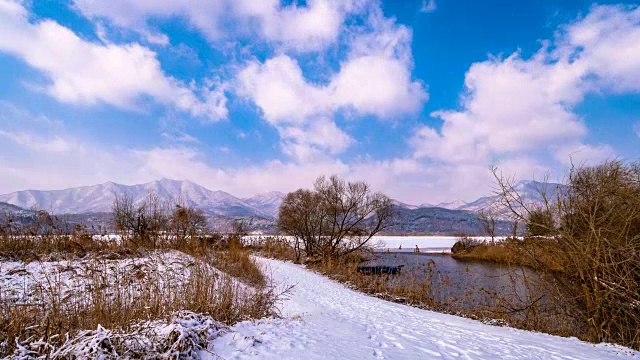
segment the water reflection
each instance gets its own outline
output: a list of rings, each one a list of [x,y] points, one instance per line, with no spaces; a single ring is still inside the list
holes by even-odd
[[[429,282],[430,286],[425,288],[436,302],[454,309],[464,310],[481,306],[490,307],[494,309],[502,307],[506,311],[512,311],[530,304],[534,301],[544,302],[546,282],[543,276],[527,268],[487,262],[473,262],[457,260],[448,255],[416,253],[386,253],[375,253],[374,258],[363,265],[370,266],[391,266],[404,265],[401,275],[387,276],[387,280],[391,286],[399,286],[411,283],[418,283]]]

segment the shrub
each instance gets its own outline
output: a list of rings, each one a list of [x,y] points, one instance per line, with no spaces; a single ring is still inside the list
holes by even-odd
[[[457,254],[462,252],[464,251],[468,251],[482,244],[481,240],[474,239],[470,237],[466,236],[461,236],[452,247],[451,251],[453,254]]]
[[[553,249],[546,257],[541,257],[523,247],[524,251],[536,267],[553,275],[559,283],[558,292],[565,301],[568,313],[576,314],[589,329],[589,340],[596,342],[613,342],[640,349],[640,256],[640,163],[624,163],[620,161],[609,161],[600,165],[577,167],[571,170],[568,177],[568,191],[557,199],[546,199],[543,209],[532,209],[523,204],[512,183],[495,172],[503,202],[510,208],[515,218],[529,224],[528,228],[535,234],[543,234],[549,236],[548,242]],[[565,271],[554,271],[554,267],[560,267]],[[552,224],[560,224],[555,230]]]

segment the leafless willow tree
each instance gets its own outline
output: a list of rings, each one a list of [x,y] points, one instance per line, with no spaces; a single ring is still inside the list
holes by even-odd
[[[188,238],[195,238],[200,233],[207,229],[207,218],[202,210],[180,205],[176,205],[170,219],[171,228],[173,233],[174,240],[178,242],[178,243],[183,242]]]
[[[392,209],[391,200],[385,195],[381,193],[373,193],[366,182],[347,182],[334,175],[327,179],[323,176],[317,179],[312,190],[301,189],[288,194],[284,199],[279,211],[278,225],[281,231],[295,238],[296,255],[299,260],[302,253],[309,257],[320,256],[325,260],[346,255],[360,249],[368,243],[373,236],[391,225]]]
[[[537,242],[522,242],[522,244],[542,244],[553,251],[548,251],[545,257],[536,256],[536,250],[524,248],[525,252],[531,255],[532,263],[553,275],[560,286],[558,290],[572,308],[567,310],[575,313],[589,329],[589,336],[592,341],[614,342],[640,349],[640,163],[626,163],[619,161],[609,161],[597,166],[582,166],[571,169],[565,189],[555,192],[555,198],[542,193],[543,205],[533,206],[527,203],[515,189],[514,182],[494,170],[503,204],[508,208],[515,219],[525,223],[529,234],[536,237]],[[563,270],[555,271],[559,267]]]
[[[160,234],[167,228],[168,218],[168,208],[167,204],[161,201],[156,192],[150,192],[144,200],[135,204],[133,197],[129,193],[119,194],[115,194],[115,198],[112,207],[113,224],[127,239],[138,245],[151,245],[155,248]]]

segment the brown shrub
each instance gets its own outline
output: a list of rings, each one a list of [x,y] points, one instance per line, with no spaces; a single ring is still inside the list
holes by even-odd
[[[274,315],[274,306],[277,296],[273,289],[253,290],[246,288],[226,274],[217,273],[206,258],[195,259],[192,263],[183,264],[188,268],[188,276],[184,281],[167,283],[167,278],[157,270],[135,273],[129,278],[125,272],[115,278],[110,278],[107,274],[108,261],[104,258],[94,257],[88,262],[86,292],[71,295],[62,293],[60,279],[46,278],[38,284],[41,300],[33,303],[17,303],[0,297],[0,339],[14,339],[20,342],[42,341],[52,345],[60,345],[66,333],[71,336],[84,329],[95,329],[99,325],[105,328],[127,330],[140,321],[166,318],[176,311],[185,310],[209,316],[228,325],[244,320]],[[15,340],[0,345],[0,356],[6,356],[12,353],[16,346]],[[24,294],[25,299],[31,294]]]
[[[620,161],[608,161],[600,165],[576,167],[570,171],[565,192],[558,195],[556,199],[549,199],[541,192],[544,202],[541,216],[536,215],[540,208],[533,208],[523,200],[511,181],[495,172],[502,201],[510,210],[516,220],[526,223],[529,229],[551,229],[548,238],[550,251],[543,258],[523,245],[523,251],[537,268],[552,274],[558,283],[558,297],[562,298],[568,313],[575,314],[583,324],[589,328],[589,340],[596,342],[612,342],[640,349],[640,256],[640,163],[624,163]],[[554,267],[561,267],[564,271],[554,271]]]

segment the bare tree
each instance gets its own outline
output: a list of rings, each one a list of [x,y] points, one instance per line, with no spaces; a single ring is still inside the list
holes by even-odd
[[[177,205],[171,217],[171,225],[174,234],[175,240],[179,243],[184,241],[188,238],[194,238],[207,227],[207,220],[203,210],[186,207],[179,205]]]
[[[600,165],[575,167],[569,172],[567,189],[552,199],[546,198],[542,207],[533,207],[523,202],[521,197],[514,188],[513,182],[494,171],[503,201],[511,211],[514,217],[524,222],[532,235],[545,235],[532,244],[542,244],[550,250],[550,256],[541,257],[525,246],[528,242],[522,242],[524,253],[530,255],[533,264],[552,275],[559,285],[557,289],[570,306],[569,312],[575,313],[589,329],[589,336],[592,341],[615,342],[640,349],[640,163],[625,163],[618,161],[609,161]],[[555,272],[559,265],[564,270]]]
[[[295,246],[298,259],[302,251],[308,256],[321,256],[325,259],[335,258],[349,254],[365,246],[373,236],[389,226],[392,214],[392,207],[390,199],[382,193],[372,193],[369,185],[363,182],[347,182],[334,175],[327,179],[323,176],[317,179],[314,186],[314,190],[298,190],[286,196],[280,208],[278,223],[280,230],[296,239]]]
[[[122,194],[115,194],[115,198],[112,207],[112,213],[114,226],[125,236],[137,246],[150,245],[156,248],[159,235],[166,229],[168,219],[166,204],[163,204],[155,192],[150,192],[145,200],[136,205],[132,196],[128,193]]]
[[[481,224],[486,234],[491,237],[491,241],[494,242],[496,234],[497,216],[493,210],[489,208],[486,209],[481,209],[478,217]]]

